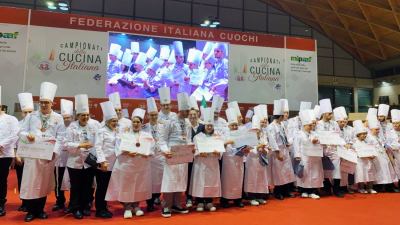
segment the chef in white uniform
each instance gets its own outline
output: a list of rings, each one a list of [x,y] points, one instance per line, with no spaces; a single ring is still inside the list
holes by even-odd
[[[394,160],[392,161],[394,166],[394,168],[399,179],[400,179],[400,127],[400,110],[395,109],[391,109],[391,121],[393,125],[393,129],[389,131],[386,132],[386,144],[388,148],[391,151],[389,151],[392,156]]]
[[[151,161],[151,156],[154,155],[154,140],[151,134],[141,130],[143,121],[146,111],[140,108],[136,108],[132,114],[132,128],[127,134],[135,136],[135,145],[137,148],[146,146],[150,149],[143,149],[149,154],[142,154],[135,152],[131,152],[126,149],[122,149],[122,140],[121,138],[124,134],[119,135],[116,142],[116,153],[117,159],[114,165],[105,200],[109,201],[118,201],[124,203],[124,218],[127,219],[132,218],[132,209],[136,216],[143,216],[144,213],[139,206],[140,202],[150,199],[152,194]]]
[[[355,183],[358,184],[358,191],[363,194],[368,194],[366,193],[374,194],[378,193],[373,189],[373,184],[376,179],[376,167],[374,161],[374,157],[358,157],[358,161],[356,166],[355,175]],[[366,139],[368,131],[367,129],[361,120],[357,120],[353,121],[354,128],[356,137],[353,146],[356,152],[364,145],[365,146],[367,144]]]
[[[267,134],[261,129],[262,123],[266,123],[266,120],[262,119],[262,115],[259,114],[257,110],[252,119],[252,129],[248,132],[254,132],[257,134],[258,142],[256,146],[252,146],[250,151],[246,158],[246,166],[244,182],[244,192],[246,193],[251,205],[253,206],[257,206],[261,204],[266,204],[267,200],[267,193],[269,193],[268,184],[268,169],[267,167],[269,163],[268,161],[270,149]]]
[[[214,130],[217,134],[222,135],[226,132],[228,131],[228,124],[226,120],[224,118],[220,117],[221,112],[224,101],[224,98],[221,97],[217,95],[214,95],[212,101],[211,109],[212,108],[214,112],[214,119],[213,124],[214,126]]]
[[[388,132],[393,129],[393,125],[387,120],[389,112],[390,106],[386,104],[379,104],[378,109],[378,114],[377,112],[379,123],[380,121],[380,130],[379,135],[383,138],[385,139]]]
[[[87,157],[96,156],[96,149],[94,148],[95,140],[95,134],[101,127],[99,122],[90,118],[88,96],[85,94],[80,94],[75,96],[75,107],[77,118],[77,120],[71,123],[67,130],[65,145],[65,147],[68,151],[68,156],[67,165],[71,188],[70,191],[70,208],[73,214],[76,219],[81,219],[85,216],[90,216],[90,205],[92,193],[91,189],[93,184],[96,169],[97,165],[93,165],[88,164]]]
[[[189,83],[190,82],[189,73],[189,67],[188,65],[184,63],[184,54],[183,43],[180,41],[174,41],[173,43],[173,47],[175,55],[175,64],[172,66],[171,71],[172,84],[171,85],[171,95],[173,99],[177,99],[177,94],[180,93],[184,92],[190,94],[190,89],[191,87]]]
[[[95,144],[96,153],[97,157],[97,161],[100,165],[100,167],[96,169],[96,182],[97,186],[95,195],[96,217],[105,218],[110,218],[114,215],[108,210],[107,203],[105,198],[111,175],[114,164],[116,160],[115,148],[116,144],[116,137],[118,133],[118,118],[117,113],[114,107],[112,102],[108,101],[100,103],[101,109],[102,107],[103,117],[105,121],[105,125],[96,133]]]
[[[395,189],[394,182],[398,182],[398,178],[394,169],[392,161],[393,159],[387,153],[385,146],[385,140],[380,134],[381,125],[376,117],[369,117],[368,120],[369,133],[368,134],[366,140],[367,143],[375,146],[377,153],[377,155],[374,160],[375,165],[377,170],[375,184],[376,184],[375,189],[376,191],[381,192],[385,191],[388,192],[399,192]]]
[[[213,204],[213,198],[221,197],[221,185],[219,160],[222,155],[223,154],[219,152],[205,153],[200,149],[196,143],[200,141],[212,141],[216,139],[223,140],[223,137],[214,132],[213,121],[214,123],[214,113],[212,108],[204,108],[204,120],[205,128],[204,133],[199,133],[194,137],[194,141],[196,148],[195,157],[194,159],[189,193],[196,198],[197,206],[196,211],[204,211],[204,209],[211,211],[216,211],[216,208]]]
[[[297,182],[297,186],[301,188],[301,197],[306,198],[319,199],[320,197],[317,193],[317,189],[323,187],[324,174],[321,157],[313,156],[309,156],[307,152],[307,148],[311,148],[315,149],[320,150],[322,156],[323,150],[322,146],[319,143],[318,138],[316,134],[312,129],[312,123],[315,118],[313,110],[302,110],[299,114],[303,128],[296,136],[293,143],[294,147],[294,157],[296,161],[299,161],[299,164],[303,166],[303,171],[301,175],[297,174],[296,178]]]
[[[328,194],[331,193],[331,187],[334,195],[338,197],[344,197],[344,192],[340,188],[341,173],[340,164],[340,159],[337,152],[337,146],[332,145],[330,146],[323,146],[324,150],[324,156],[323,160],[330,161],[333,165],[333,170],[324,168],[325,179],[324,182],[324,189]],[[320,107],[320,114],[322,115],[322,119],[317,122],[316,131],[329,131],[339,133],[340,129],[336,121],[333,120],[332,106],[331,105],[330,99],[323,99],[319,101]],[[333,189],[332,187],[332,183],[333,181]]]
[[[185,208],[181,206],[182,202],[181,201],[182,193],[186,191],[188,179],[188,163],[183,163],[181,164],[172,165],[164,164],[163,177],[161,187],[161,193],[163,193],[163,207],[161,215],[164,217],[171,217],[171,212],[184,213],[190,212]],[[190,143],[190,139],[188,129],[190,125],[186,119],[188,115],[189,108],[189,98],[185,92],[178,95],[178,108],[179,112],[177,118],[166,121],[162,129],[161,130],[159,144],[161,150],[166,157],[172,157],[171,150],[171,146],[182,145],[186,145]],[[161,101],[165,98],[170,97],[162,92],[160,92]]]
[[[36,218],[47,219],[47,215],[44,211],[47,195],[51,193],[54,189],[54,178],[55,158],[53,154],[53,160],[48,160],[29,158],[24,158],[24,167],[21,187],[20,198],[25,200],[27,204],[28,212],[25,218],[26,223]],[[58,86],[49,82],[42,82],[40,89],[40,110],[32,113],[26,118],[26,122],[22,125],[20,135],[19,133],[20,141],[33,143],[36,141],[41,140],[56,144],[53,152],[57,155],[59,154],[56,140],[60,127],[63,122],[62,116],[52,110],[53,101]]]
[[[273,152],[270,159],[271,163],[272,177],[273,183],[275,187],[274,190],[274,194],[277,199],[282,200],[286,197],[295,197],[290,191],[290,183],[294,182],[295,178],[291,159],[288,147],[288,143],[284,129],[282,124],[284,112],[284,106],[282,100],[274,100],[273,120],[271,124],[267,128],[269,144]]]
[[[168,87],[162,87],[158,89],[158,92],[160,97],[160,101],[161,109],[159,113],[159,121],[163,123],[173,120],[175,120],[177,119],[177,115],[175,112],[171,112],[171,97],[170,93],[171,89]]]
[[[340,130],[339,131],[340,136],[344,141],[345,139],[346,145],[344,146],[339,146],[341,147],[350,150],[353,143],[356,137],[355,138],[354,129],[349,125],[348,124],[348,117],[345,109],[342,105],[341,107],[338,107],[333,110],[334,118],[338,125]],[[353,185],[354,183],[354,175],[352,174],[348,174],[344,172],[341,172],[341,181],[340,185],[343,192],[344,192],[348,191],[349,193],[353,192],[351,188],[347,188],[348,184],[349,186],[349,183],[350,179]]]
[[[22,118],[19,122],[19,127],[22,127],[22,124],[26,121],[25,119],[28,115],[34,111],[34,107],[32,94],[30,93],[19,93],[18,96],[22,114],[21,113]],[[18,184],[18,190],[20,194],[20,192],[22,178],[24,161],[22,157],[16,156],[15,159],[15,163],[14,167],[16,171],[17,178]],[[22,204],[18,209],[18,211],[21,211],[26,212],[27,210],[26,204],[24,200],[22,200]],[[18,142],[17,140],[15,151],[17,150]]]
[[[18,139],[19,126],[18,121],[15,117],[7,114],[1,110],[1,85],[0,87],[0,146],[0,217],[6,215],[5,207],[7,192],[7,180],[9,172],[9,168],[14,157],[14,147]]]
[[[114,92],[109,95],[109,101],[112,102],[114,108],[117,114],[118,118],[117,130],[120,134],[121,133],[128,131],[131,127],[131,120],[128,119],[123,116],[122,112],[122,108],[120,96],[118,92]]]
[[[237,101],[233,101],[228,103],[228,108],[232,108],[235,109],[237,115],[238,125],[240,130],[245,129],[246,129],[246,128],[243,123],[243,117],[241,113],[240,108]]]
[[[147,132],[147,133],[151,134],[155,142],[154,155],[151,159],[151,167],[152,189],[152,198],[147,200],[147,211],[154,211],[154,204],[160,205],[161,187],[162,180],[164,168],[165,158],[162,154],[159,146],[160,132],[164,123],[159,122],[158,117],[158,112],[156,103],[154,98],[152,97],[146,99],[147,105],[147,109],[149,120],[150,121],[144,125],[143,131]]]
[[[65,170],[68,158],[68,153],[67,149],[65,149],[63,144],[60,144],[60,156],[57,160],[55,164],[55,182],[56,186],[55,187],[56,203],[51,210],[56,211],[65,209],[65,201],[66,201],[65,197],[64,190],[61,189],[64,176],[65,173],[67,173]],[[73,102],[65,99],[60,99],[61,110],[61,114],[63,118],[63,123],[61,123],[58,138],[59,143],[64,143],[66,138],[66,130],[73,120]]]

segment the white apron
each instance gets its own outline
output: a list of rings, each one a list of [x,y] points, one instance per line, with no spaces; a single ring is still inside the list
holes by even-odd
[[[157,152],[154,157],[151,158],[151,167],[152,187],[152,193],[160,193],[161,191],[162,180],[163,176],[165,159],[161,152]]]
[[[126,203],[137,202],[149,199],[152,197],[151,186],[151,157],[146,158],[139,156],[133,157],[123,154],[118,157],[113,169],[106,195],[105,200],[108,201],[117,201]]]
[[[242,197],[242,190],[244,174],[244,166],[243,157],[232,155],[232,153],[225,152],[223,155],[222,164],[221,182],[222,188],[222,197],[228,199],[238,199]]]
[[[221,197],[221,183],[219,165],[219,156],[210,155],[205,157],[196,156],[193,164],[191,180],[189,194],[195,197],[207,198],[216,197]]]
[[[267,166],[265,166],[261,165],[259,157],[257,153],[257,150],[253,149],[252,150],[249,154],[246,159],[246,166],[244,184],[244,192],[249,193],[268,193],[268,175]]]
[[[38,159],[24,158],[23,177],[21,182],[20,199],[36,199],[40,198],[45,197],[53,191],[55,186],[54,170],[55,166],[55,161],[42,160]]]

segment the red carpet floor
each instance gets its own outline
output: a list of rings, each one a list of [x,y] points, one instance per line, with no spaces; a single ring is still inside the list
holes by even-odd
[[[399,212],[400,204],[400,194],[387,194],[367,195],[356,194],[352,195],[347,195],[344,199],[340,199],[333,197],[325,197],[320,200],[304,199],[298,198],[281,201],[275,200],[269,200],[267,204],[262,206],[247,206],[242,209],[235,208],[223,209],[218,209],[217,212],[204,212],[202,213],[194,212],[184,215],[174,215],[170,218],[161,218],[159,210],[151,213],[145,213],[145,216],[139,217],[135,217],[129,220],[122,219],[123,211],[122,207],[117,203],[111,204],[111,211],[115,214],[112,219],[101,219],[94,217],[94,211],[91,217],[81,220],[76,220],[70,215],[66,216],[60,212],[51,212],[51,208],[55,201],[54,196],[49,197],[47,202],[46,209],[49,215],[49,219],[45,220],[39,220],[37,219],[28,224],[58,224],[56,225],[66,224],[100,224],[111,223],[116,225],[129,223],[149,225],[157,225],[161,224],[172,225],[210,225],[214,224],[223,225],[262,225],[266,224],[275,225],[340,225],[344,224],[361,225],[387,225],[398,224],[397,216]],[[16,190],[16,177],[14,171],[10,173],[9,182],[9,186],[8,201],[6,206],[7,214],[5,217],[0,217],[0,225],[17,224],[27,224],[23,221],[25,214],[20,212],[16,211],[20,203]]]

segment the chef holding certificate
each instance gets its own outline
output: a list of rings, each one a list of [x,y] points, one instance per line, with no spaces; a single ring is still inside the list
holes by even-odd
[[[262,131],[261,126],[267,121],[259,119],[264,116],[260,114],[257,110],[252,119],[252,129],[248,132],[256,132],[258,141],[254,146],[250,146],[251,149],[249,153],[246,158],[244,185],[244,191],[249,199],[252,206],[257,206],[261,204],[266,204],[267,200],[267,193],[269,193],[268,184],[268,161],[270,149],[267,134]]]
[[[358,162],[356,166],[355,177],[355,181],[358,185],[358,191],[363,194],[368,194],[366,193],[374,194],[378,193],[373,189],[373,183],[376,179],[376,168],[374,162],[374,155],[369,157],[358,157]],[[361,120],[357,120],[352,122],[354,127],[356,138],[354,142],[353,146],[356,152],[362,151],[363,146],[367,145],[366,139],[368,131]]]
[[[116,153],[117,159],[114,165],[107,192],[105,199],[107,201],[116,201],[124,203],[124,218],[127,219],[132,218],[132,210],[136,216],[143,216],[144,213],[139,206],[140,202],[150,199],[152,195],[151,164],[151,156],[154,155],[154,140],[151,134],[141,130],[145,114],[145,110],[137,107],[132,114],[132,127],[130,131],[117,137],[116,144]],[[123,135],[129,135],[128,139],[133,139],[133,142],[128,142],[131,144],[124,144],[125,141]],[[134,151],[131,149],[137,149]]]
[[[324,166],[325,179],[324,184],[324,189],[327,193],[331,193],[331,188],[333,190],[333,194],[338,197],[344,197],[344,193],[340,188],[341,171],[340,166],[340,159],[337,153],[337,146],[333,145],[328,146],[324,145],[323,147],[324,151],[325,160],[329,162],[330,161],[333,166],[333,170],[328,169]],[[337,123],[333,120],[333,116],[331,103],[330,99],[323,99],[319,101],[320,105],[320,113],[322,116],[322,120],[318,121],[316,129],[317,132],[322,131],[336,132],[338,133],[340,129]],[[333,189],[332,187],[332,180],[333,182]]]
[[[307,154],[307,149],[313,148],[316,150],[321,152],[321,156],[323,150],[321,145],[320,145],[315,133],[312,129],[312,123],[315,118],[313,110],[304,110],[299,112],[303,128],[297,135],[294,140],[294,156],[296,161],[300,161],[299,163],[304,167],[301,175],[297,174],[296,178],[297,182],[297,186],[301,188],[301,197],[306,198],[319,199],[320,197],[317,193],[317,189],[323,187],[324,174],[321,157],[314,156],[310,156],[310,154]]]
[[[225,208],[229,207],[229,201],[233,199],[235,206],[240,207],[244,207],[242,200],[242,196],[244,173],[244,156],[249,152],[249,148],[247,146],[243,146],[235,147],[235,144],[230,135],[232,133],[238,132],[238,127],[236,111],[234,109],[228,108],[226,111],[228,122],[229,130],[227,133],[227,137],[225,142],[226,150],[223,154],[222,161],[222,166],[221,179],[222,189],[221,206]]]
[[[44,211],[47,195],[51,193],[54,189],[54,176],[55,160],[47,160],[31,158],[24,158],[24,164],[23,175],[21,185],[20,198],[25,200],[28,212],[25,218],[25,222],[29,222],[36,218],[47,219],[47,215]],[[58,86],[49,82],[42,82],[40,89],[40,110],[32,113],[26,117],[26,122],[22,124],[21,131],[19,135],[21,141],[32,143],[32,144],[41,139],[47,140],[53,142],[57,139],[57,135],[60,125],[63,121],[62,116],[52,110],[53,101]],[[57,153],[58,148],[54,148],[56,155]]]
[[[95,134],[100,128],[100,123],[97,121],[90,118],[88,96],[85,94],[80,94],[75,96],[75,108],[77,117],[77,121],[72,122],[67,129],[66,134],[65,148],[68,150],[69,156],[68,154],[67,166],[71,185],[70,196],[70,207],[75,219],[82,219],[84,215],[86,216],[90,216],[90,204],[92,196],[92,187],[97,165],[95,159],[93,164],[87,160],[96,156],[96,152],[94,147],[95,141]]]
[[[143,131],[151,134],[155,142],[154,153],[154,157],[151,158],[151,166],[152,188],[152,198],[147,200],[147,211],[154,211],[154,204],[160,205],[161,201],[160,199],[161,193],[161,186],[164,167],[165,157],[163,156],[159,146],[160,133],[163,123],[158,120],[158,112],[156,103],[154,97],[149,97],[151,98],[147,98],[147,109],[149,120],[150,121],[144,125]]]
[[[221,186],[219,162],[222,153],[225,151],[222,138],[221,136],[214,134],[214,110],[211,108],[205,108],[203,112],[204,116],[205,131],[195,136],[194,141],[196,148],[195,157],[193,165],[190,189],[189,193],[194,197],[196,197],[197,207],[196,211],[204,211],[204,209],[211,211],[216,211],[216,207],[212,204],[213,198],[221,197]],[[209,143],[217,147],[213,150],[202,148],[204,146],[210,146]],[[218,149],[216,142],[222,142],[222,149]]]

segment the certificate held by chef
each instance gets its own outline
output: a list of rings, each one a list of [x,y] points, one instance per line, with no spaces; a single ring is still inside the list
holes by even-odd
[[[155,142],[153,138],[150,134],[146,132],[141,131],[139,132],[135,132],[137,133],[131,132],[125,133],[120,136],[120,140],[119,151],[121,152],[125,152],[136,153],[141,155],[148,156],[153,154],[153,149]]]

